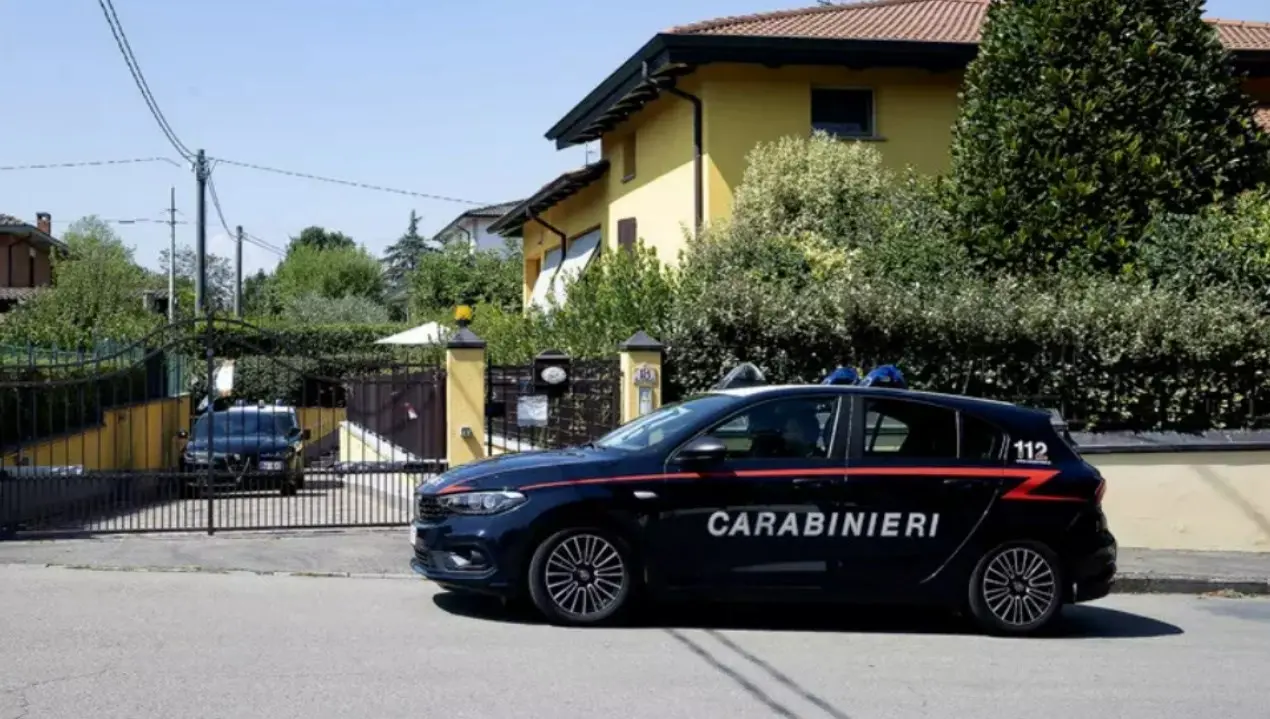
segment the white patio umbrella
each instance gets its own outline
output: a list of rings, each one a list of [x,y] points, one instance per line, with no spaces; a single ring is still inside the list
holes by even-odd
[[[377,340],[375,344],[385,344],[419,346],[433,346],[441,344],[446,338],[449,330],[435,322],[428,322],[421,325],[381,339]]]

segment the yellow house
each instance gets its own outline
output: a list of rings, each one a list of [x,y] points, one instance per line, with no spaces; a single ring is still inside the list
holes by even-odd
[[[546,132],[560,149],[599,140],[602,159],[554,179],[492,224],[490,231],[523,239],[525,303],[542,305],[553,292],[562,301],[567,280],[583,271],[598,249],[626,247],[641,239],[665,262],[674,264],[687,238],[702,224],[730,214],[733,190],[743,177],[746,153],[758,143],[822,129],[846,140],[876,143],[887,165],[940,173],[948,167],[951,135],[966,65],[974,56],[989,0],[873,0],[712,20],[671,29],[656,35]],[[1248,75],[1247,91],[1262,104],[1258,119],[1270,130],[1270,23],[1211,20],[1240,70]]]

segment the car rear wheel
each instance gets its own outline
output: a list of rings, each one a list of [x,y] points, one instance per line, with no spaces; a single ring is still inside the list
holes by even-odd
[[[1043,543],[1031,541],[1013,541],[995,547],[982,557],[971,577],[969,589],[969,604],[972,616],[982,629],[994,635],[1021,636],[1034,634],[1046,628],[1059,614],[1063,605],[1061,565],[1056,554]]]
[[[599,528],[571,528],[552,534],[538,546],[531,560],[528,574],[529,594],[535,606],[551,623],[574,626],[590,626],[608,623],[619,617],[627,608],[633,593],[633,555],[626,542],[613,532]]]

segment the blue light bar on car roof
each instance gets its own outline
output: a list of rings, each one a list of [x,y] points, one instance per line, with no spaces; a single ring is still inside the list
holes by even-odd
[[[854,385],[859,384],[860,380],[858,371],[851,367],[839,366],[823,380],[821,384],[828,385]]]
[[[900,389],[907,389],[908,385],[899,369],[893,365],[883,365],[871,370],[860,384],[866,386],[886,387]]]

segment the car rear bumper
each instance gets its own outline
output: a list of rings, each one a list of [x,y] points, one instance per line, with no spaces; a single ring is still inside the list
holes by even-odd
[[[1099,531],[1092,548],[1075,558],[1069,565],[1069,580],[1073,586],[1071,601],[1079,603],[1099,599],[1108,595],[1114,585],[1117,568],[1118,545],[1110,531],[1104,529]]]

